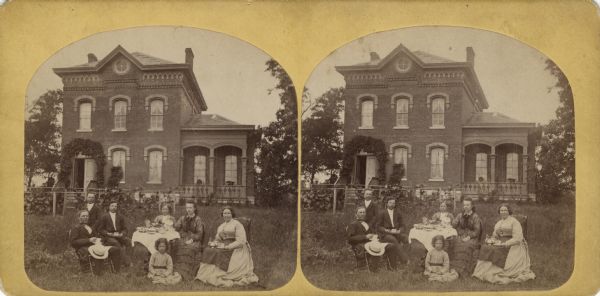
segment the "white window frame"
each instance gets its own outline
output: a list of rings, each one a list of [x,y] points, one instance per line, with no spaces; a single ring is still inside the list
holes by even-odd
[[[375,102],[372,98],[366,98],[361,100],[360,105],[360,129],[373,129]],[[370,116],[367,116],[368,114],[365,113],[365,106],[369,104],[370,104]],[[370,122],[366,122],[370,124],[368,125],[364,124],[366,123],[365,121],[369,119],[370,117]]]
[[[92,119],[93,103],[88,101],[78,102],[78,118],[79,120],[77,132],[91,132],[92,130],[91,125],[92,127]],[[88,114],[84,114],[85,111]]]
[[[232,181],[234,185],[238,185],[237,173],[238,167],[237,159],[237,155],[228,155],[226,156],[225,157],[225,164],[224,168],[225,172],[224,184],[226,185],[228,181]]]
[[[444,181],[444,171],[445,149],[442,147],[432,147],[430,153],[430,177],[429,181]],[[435,173],[439,171],[439,175]]]
[[[479,181],[479,178],[482,177],[484,182],[489,180],[488,179],[488,157],[487,153],[481,152],[480,153],[476,153],[475,172],[475,181]]]
[[[193,185],[197,184],[197,180],[201,180],[203,185],[206,185],[207,183],[206,177],[207,173],[207,159],[205,155],[200,154],[194,156],[194,164],[193,171],[194,169],[193,181]]]
[[[164,118],[165,104],[162,99],[154,99],[150,101],[150,126],[149,131],[163,131],[164,127]]]
[[[119,183],[125,183],[125,175],[126,167],[127,155],[127,151],[123,149],[112,149],[111,154],[112,166],[115,167],[120,166],[122,171],[122,178]]]
[[[395,108],[396,106],[395,115],[395,124],[394,128],[399,129],[408,129],[409,125],[408,121],[409,117],[410,98],[402,97],[396,99],[396,103]]]
[[[127,119],[128,102],[124,100],[116,100],[114,103],[114,113],[113,111],[114,120],[113,124],[114,124],[112,131],[126,131]]]
[[[431,128],[436,129],[441,129],[445,128],[445,111],[446,99],[442,97],[436,97],[431,100],[431,115],[432,117]]]
[[[407,180],[408,170],[408,165],[409,152],[409,148],[404,146],[397,146],[393,148],[393,158],[394,164],[403,164],[404,170],[404,175],[402,179],[403,180]]]
[[[163,165],[164,151],[160,150],[152,150],[148,152],[148,182],[146,183],[153,184],[162,184],[162,171]]]
[[[514,179],[516,183],[517,182],[519,181],[519,154],[517,153],[511,152],[513,153],[507,153],[506,156],[506,181],[509,182],[509,179]]]

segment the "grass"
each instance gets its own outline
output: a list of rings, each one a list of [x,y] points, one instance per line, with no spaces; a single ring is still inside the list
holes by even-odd
[[[512,204],[515,214],[524,214],[528,216],[528,231],[527,238],[533,271],[536,275],[536,279],[521,284],[496,285],[484,282],[474,278],[462,278],[450,283],[431,283],[420,273],[402,273],[386,271],[375,273],[353,271],[355,264],[354,256],[346,241],[345,228],[353,219],[352,209],[335,215],[331,213],[302,212],[301,259],[303,273],[312,284],[322,289],[350,291],[354,290],[383,291],[417,291],[421,290],[452,291],[537,290],[545,290],[557,288],[568,280],[573,269],[575,218],[575,204],[546,205],[525,203]],[[484,220],[484,234],[491,234],[495,222],[499,219],[496,210],[499,203],[485,203],[481,202],[476,204],[477,211]],[[415,206],[410,209],[401,209],[405,224],[409,226],[419,222],[424,215],[431,216],[435,211],[424,206]]]
[[[153,285],[141,270],[141,266],[128,267],[119,274],[106,274],[100,277],[79,274],[79,266],[74,252],[67,242],[67,231],[76,223],[74,217],[25,215],[25,269],[31,281],[41,289],[59,291],[187,291],[192,290],[219,291],[223,289],[203,284],[199,281],[185,281],[173,286]],[[229,289],[232,290],[271,290],[282,286],[288,282],[295,272],[296,252],[296,209],[275,209],[235,207],[237,215],[252,218],[251,236],[250,241],[255,272],[259,278],[259,284]],[[221,223],[219,206],[199,207],[199,214],[206,224],[209,236],[214,237],[217,226]],[[133,229],[142,224],[147,215],[137,209],[128,220],[128,229]],[[184,211],[182,207],[176,207],[175,216],[179,217]],[[148,216],[156,216],[156,212]]]

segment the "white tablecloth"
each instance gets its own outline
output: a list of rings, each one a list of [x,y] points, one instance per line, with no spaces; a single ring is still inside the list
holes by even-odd
[[[133,233],[132,238],[132,246],[136,242],[138,242],[145,246],[149,251],[152,254],[157,251],[155,248],[155,241],[160,238],[166,238],[167,240],[171,240],[175,239],[180,238],[180,234],[175,230],[171,230],[164,233],[144,233],[137,231]]]
[[[431,243],[431,241],[435,235],[442,235],[446,238],[453,236],[457,236],[457,230],[451,227],[437,227],[434,229],[429,230],[412,228],[409,233],[409,237],[408,238],[409,242],[414,239],[422,243],[428,251],[434,248]]]

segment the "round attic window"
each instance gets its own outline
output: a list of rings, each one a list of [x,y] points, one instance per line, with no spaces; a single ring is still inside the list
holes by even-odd
[[[406,72],[411,68],[412,62],[410,59],[404,56],[405,57],[400,57],[396,62],[396,69],[397,71],[402,73]]]
[[[122,58],[118,60],[113,64],[113,68],[114,72],[120,75],[126,74],[129,71],[130,67],[130,62],[125,59]]]

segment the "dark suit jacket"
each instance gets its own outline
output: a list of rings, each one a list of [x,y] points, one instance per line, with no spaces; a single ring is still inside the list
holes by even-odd
[[[364,199],[360,201],[359,206],[363,206],[366,207],[366,213],[365,222],[367,222],[370,226],[374,227],[376,223],[377,216],[380,210],[380,204],[374,200],[373,199],[367,208]]]
[[[117,232],[121,232],[126,237],[127,231],[125,220],[121,214],[116,213],[115,219],[116,227],[113,226],[112,220],[108,212],[103,214],[96,223],[94,228],[100,235],[104,237],[108,237],[107,233]]]
[[[383,209],[379,211],[379,212],[377,220],[377,228],[380,233],[385,233],[385,229],[390,229],[394,228],[395,229],[404,228],[404,224],[403,221],[402,216],[398,210],[394,208],[393,214],[394,212],[393,217],[394,221],[393,223],[394,227],[392,227],[392,222],[388,213],[387,209]]]
[[[89,218],[88,223],[90,226],[94,226],[102,214],[102,211],[97,203],[95,203],[93,207],[88,211],[89,213]],[[83,207],[80,209],[84,210],[87,210],[87,203],[84,203]]]
[[[368,242],[369,240],[366,235],[369,234],[374,234],[375,232],[374,228],[369,224],[369,230],[365,230],[364,226],[360,222],[356,220],[347,226],[347,235],[348,243],[353,246],[359,244]]]
[[[87,247],[92,245],[93,243],[88,240],[92,237],[98,237],[98,234],[92,229],[92,233],[88,232],[83,225],[79,224],[70,230],[70,238],[69,236],[71,246],[77,250],[83,247]]]

